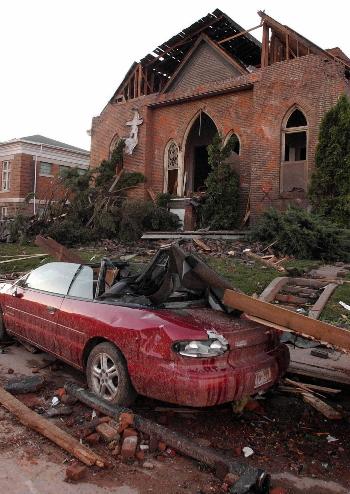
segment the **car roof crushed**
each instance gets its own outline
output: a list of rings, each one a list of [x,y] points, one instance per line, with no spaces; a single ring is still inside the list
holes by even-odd
[[[107,270],[106,266],[115,267],[116,263],[107,259],[102,260],[96,296],[96,300],[103,300],[110,303],[133,304],[150,307],[169,307],[178,308],[199,304],[209,305],[212,309],[228,312],[233,311],[222,304],[221,300],[225,289],[235,289],[231,284],[203,262],[199,257],[191,253],[189,254],[182,250],[178,244],[174,243],[166,247],[160,248],[151,261],[140,274],[132,275],[124,267],[116,272],[115,282],[109,287],[103,290],[103,279],[106,275]]]

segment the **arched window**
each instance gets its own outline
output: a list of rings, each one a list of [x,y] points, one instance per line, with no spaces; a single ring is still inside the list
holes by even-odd
[[[165,191],[173,195],[177,195],[178,181],[179,157],[179,148],[176,142],[172,140],[167,146],[166,150],[165,163],[166,167],[165,174],[166,174],[165,179]]]
[[[281,182],[280,186],[281,192],[288,192],[297,190],[301,190],[305,191],[307,187],[307,133],[308,129],[306,117],[300,109],[295,108],[286,118],[282,127],[282,152],[281,175]]]
[[[108,158],[110,159],[115,148],[118,143],[119,139],[119,136],[116,134],[113,138],[110,144],[109,150],[109,154]]]
[[[235,155],[240,155],[241,148],[240,150],[241,145],[240,144],[240,140],[237,134],[233,132],[230,132],[226,138],[224,144],[227,145],[228,143],[232,143],[233,148],[232,149],[232,153],[235,153]]]

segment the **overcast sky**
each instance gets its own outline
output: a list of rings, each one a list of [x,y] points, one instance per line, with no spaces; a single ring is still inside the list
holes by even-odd
[[[296,0],[285,2],[278,0],[248,0],[244,1],[224,0],[177,0],[172,2],[135,0],[129,1],[107,0],[0,0],[1,42],[0,141],[33,134],[39,134],[87,149],[91,146],[86,130],[91,127],[91,118],[101,112],[133,61],[137,61],[160,44],[215,8],[219,8],[247,30],[259,23],[258,10],[264,10],[278,21],[288,25],[323,48],[338,46],[350,56],[349,18],[350,6],[347,0],[319,1]],[[252,34],[261,39],[260,29]]]

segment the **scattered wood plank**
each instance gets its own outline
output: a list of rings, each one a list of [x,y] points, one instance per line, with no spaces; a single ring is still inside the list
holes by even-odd
[[[51,238],[49,237],[44,237],[40,235],[36,235],[35,244],[45,251],[51,256],[55,258],[59,261],[75,263],[80,264],[85,264],[85,262],[82,258]]]
[[[264,259],[260,256],[250,251],[250,249],[246,249],[242,252],[244,252],[244,254],[251,258],[260,262],[264,265],[271,268],[275,269],[280,272],[286,273],[286,271],[283,267],[272,262],[268,260]]]
[[[329,405],[312,394],[311,393],[303,392],[302,395],[304,401],[310,405],[325,416],[328,420],[340,420],[344,417],[340,412],[336,410]]]
[[[223,303],[230,307],[244,312],[249,315],[260,319],[260,320],[275,324],[286,330],[294,332],[303,336],[312,337],[321,342],[330,344],[349,352],[350,350],[350,332],[346,330],[318,320],[312,319],[298,313],[293,312],[271,304],[264,301],[255,299],[249,296],[230,289],[224,289]]]
[[[259,298],[260,299],[269,302],[273,301],[278,292],[283,288],[283,290],[285,286],[289,279],[288,277],[276,277],[265,289],[261,294]]]
[[[107,461],[101,456],[96,454],[88,448],[83,445],[76,439],[71,436],[26,406],[2,388],[0,388],[0,404],[10,412],[14,414],[19,421],[24,425],[34,430],[50,440],[85,464],[89,466],[95,465],[101,468],[107,466]]]
[[[198,238],[193,238],[192,240],[198,247],[207,252],[211,252],[211,248],[200,239]]]
[[[288,384],[300,386],[301,385],[306,388],[312,391],[320,391],[321,393],[330,394],[336,394],[341,393],[341,389],[329,388],[330,387],[321,386],[313,384],[305,383],[300,383],[285,377],[284,381]]]
[[[0,264],[10,263],[14,263],[20,261],[34,258],[47,257],[47,254],[37,254],[33,255],[14,258],[6,260],[0,261]]]

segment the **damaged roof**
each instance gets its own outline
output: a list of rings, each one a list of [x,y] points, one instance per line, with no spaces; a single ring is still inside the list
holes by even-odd
[[[261,43],[228,16],[220,10],[216,8],[213,12],[206,15],[165,42],[156,47],[153,51],[140,60],[140,64],[143,70],[148,72],[152,71],[156,77],[160,77],[165,81],[169,80],[178,68],[195,44],[199,37],[205,35],[214,42],[217,43],[239,33],[246,33],[236,38],[227,40],[220,45],[220,48],[230,57],[244,67],[255,66],[260,65],[261,51]],[[136,67],[136,62],[133,63],[128,72],[112,97],[112,101],[122,90],[128,77]]]

